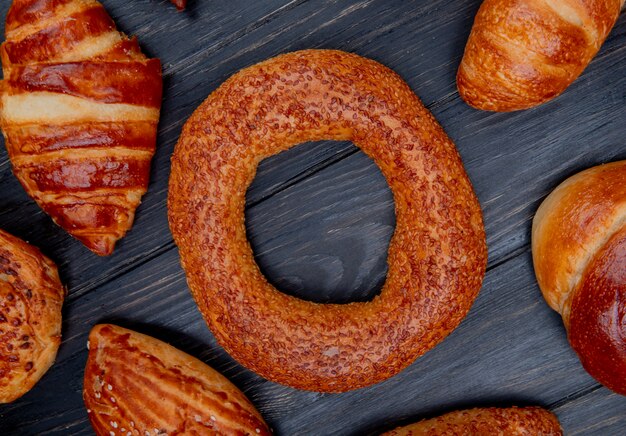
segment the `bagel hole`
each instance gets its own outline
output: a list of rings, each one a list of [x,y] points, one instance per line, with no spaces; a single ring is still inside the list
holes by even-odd
[[[395,212],[392,192],[380,170],[374,162],[350,142],[321,141],[301,144],[261,162],[254,180],[248,190],[245,219],[247,235],[261,271],[272,285],[282,292],[310,302],[340,304],[369,301],[379,294],[386,279],[388,247],[395,228]]]

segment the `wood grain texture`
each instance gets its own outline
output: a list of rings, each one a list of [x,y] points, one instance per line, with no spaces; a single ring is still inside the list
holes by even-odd
[[[566,342],[562,323],[543,301],[533,279],[529,253],[530,220],[542,199],[563,179],[595,164],[626,158],[624,142],[626,121],[626,20],[623,15],[596,58],[564,95],[541,107],[518,114],[488,114],[470,109],[457,95],[454,77],[480,0],[447,1],[397,0],[285,0],[216,2],[196,0],[180,15],[164,0],[102,1],[122,31],[140,38],[144,52],[163,60],[165,93],[159,140],[149,190],[138,210],[135,226],[110,259],[98,259],[54,226],[27,197],[11,173],[4,148],[0,147],[0,226],[34,243],[56,261],[70,293],[66,301],[63,343],[56,364],[31,393],[12,405],[0,408],[0,427],[10,434],[92,434],[80,398],[87,332],[97,321],[114,322],[163,338],[220,370],[244,390],[278,434],[374,434],[458,408],[515,404],[553,406],[568,434],[619,434],[625,430],[625,399],[599,387],[584,371]],[[490,269],[486,284],[468,319],[451,337],[397,377],[370,390],[337,396],[297,392],[269,383],[241,368],[215,344],[188,293],[166,223],[165,202],[170,156],[183,122],[201,101],[234,71],[280,53],[305,48],[337,48],[373,58],[396,70],[419,95],[457,145],[483,207],[490,251]],[[275,286],[312,301],[363,301],[378,293],[387,267],[384,256],[394,223],[390,192],[372,162],[348,143],[304,144],[262,163],[257,178],[248,193],[247,227],[260,265]],[[5,15],[8,3],[0,3],[0,16]]]

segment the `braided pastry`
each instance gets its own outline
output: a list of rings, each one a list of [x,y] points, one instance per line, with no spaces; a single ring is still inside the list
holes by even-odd
[[[15,0],[8,13],[6,25],[6,40],[1,49],[3,72],[0,124],[15,174],[28,193],[55,222],[100,256],[111,254],[115,244],[132,226],[135,210],[148,185],[151,158],[154,154],[162,91],[162,80],[159,60],[146,58],[141,52],[136,39],[130,39],[116,30],[115,25],[102,6],[96,0]]]
[[[89,337],[89,355],[85,371],[83,395],[89,418],[97,435],[241,435],[271,435],[269,429],[258,412],[241,391],[220,374],[200,361],[167,344],[148,336],[109,324],[94,326]]]

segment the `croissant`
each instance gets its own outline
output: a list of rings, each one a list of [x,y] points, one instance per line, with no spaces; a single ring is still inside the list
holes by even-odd
[[[176,435],[180,434],[195,435],[271,435],[270,431],[257,410],[239,390],[223,376],[198,360],[154,338],[109,324],[96,325],[90,333],[88,345],[89,355],[85,371],[83,395],[89,418],[97,435]]]
[[[385,433],[381,436],[416,436],[420,435],[439,436],[453,435],[458,436],[493,435],[511,436],[518,435],[530,435],[559,436],[563,434],[561,427],[556,417],[548,411],[539,407],[530,407],[522,408],[513,407],[509,408],[481,408],[453,412],[431,419],[423,421]]]
[[[626,165],[626,160],[592,168],[571,177],[558,186],[545,200],[539,208],[533,221],[532,240],[533,261],[539,285],[548,304],[562,315],[570,343],[578,355],[585,369],[602,384],[619,393],[626,396]]]
[[[162,84],[160,61],[143,56],[135,38],[130,39],[116,30],[115,25],[102,6],[96,0],[15,0],[9,10],[6,22],[6,39],[0,50],[5,81],[1,83],[0,123],[15,174],[27,192],[54,221],[98,255],[111,255],[115,244],[132,226],[135,210],[148,186],[151,159],[155,150],[157,125],[160,111]]]
[[[457,76],[457,84],[461,97],[470,105],[479,109],[494,111],[512,111],[530,108],[545,102],[561,94],[583,71],[599,50],[617,20],[623,0],[560,0],[546,1],[524,0],[485,0],[481,6],[475,20]]]
[[[176,6],[178,10],[183,10],[186,6],[187,0],[171,0],[172,3]]]
[[[5,232],[0,230],[0,403],[12,402],[29,391],[46,372],[54,362],[61,340],[61,309],[65,295],[65,291],[60,281],[56,266],[36,248]]]

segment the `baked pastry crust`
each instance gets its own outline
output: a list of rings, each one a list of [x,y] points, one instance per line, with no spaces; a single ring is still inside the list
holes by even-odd
[[[8,403],[14,401],[29,391],[47,371],[54,362],[61,340],[61,309],[65,295],[65,291],[60,281],[56,266],[36,248],[0,229],[0,403]]]
[[[221,345],[239,362],[270,380],[305,390],[340,392],[373,384],[393,376],[446,337],[462,321],[479,291],[484,274],[487,256],[481,210],[454,145],[402,78],[378,63],[352,54],[328,50],[309,50],[286,54],[245,69],[231,77],[199,107],[184,127],[173,157],[168,204],[170,225],[178,247],[191,291],[208,324]],[[340,305],[316,305],[281,293],[268,283],[258,268],[246,236],[244,221],[245,193],[261,160],[301,142],[321,140],[352,140],[379,165],[394,194],[397,220],[396,230],[389,247],[389,274],[381,295],[369,302]]]
[[[0,124],[15,174],[27,192],[53,220],[98,255],[111,255],[115,244],[132,227],[135,211],[148,185],[151,159],[154,154],[162,91],[161,67],[158,59],[147,59],[142,53],[135,39],[130,39],[116,30],[115,25],[102,6],[96,0],[15,0],[7,14],[6,39],[0,50],[5,81],[0,84],[1,102]]]
[[[563,435],[558,419],[551,412],[539,407],[530,407],[522,408],[513,407],[509,408],[479,408],[448,413],[439,417],[423,421],[385,433],[380,436],[435,436],[442,435],[469,436],[482,435],[521,436],[530,435],[559,436]]]
[[[94,326],[89,337],[89,355],[85,371],[83,396],[90,420],[96,434],[106,436],[111,434],[132,435],[204,435],[209,434],[232,435],[267,435],[271,433],[259,413],[239,389],[220,374],[200,361],[165,343],[148,336],[109,324]]]
[[[556,1],[518,0],[484,0],[476,17],[457,76],[457,83],[460,95],[470,105],[479,109],[494,111],[512,111],[530,108],[550,100],[562,93],[584,70],[598,52],[618,18],[624,0],[560,0]]]
[[[623,328],[626,317],[626,160],[590,168],[571,177],[558,186],[544,201],[538,210],[533,222],[532,247],[535,271],[539,285],[548,304],[561,314],[568,331],[569,340],[587,371],[604,385],[617,392],[626,395],[626,333]]]

